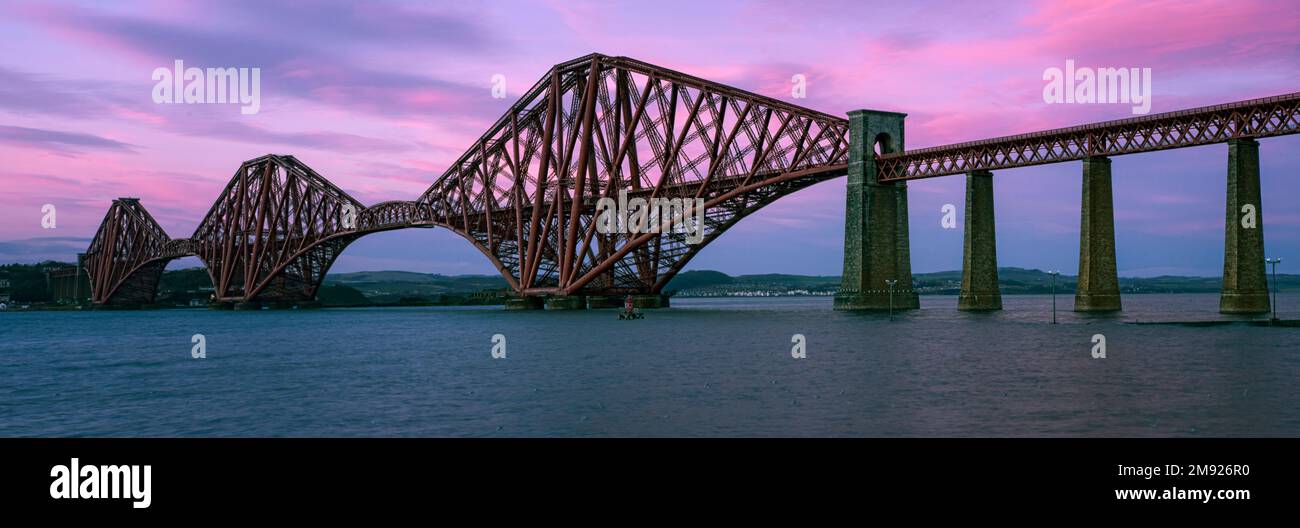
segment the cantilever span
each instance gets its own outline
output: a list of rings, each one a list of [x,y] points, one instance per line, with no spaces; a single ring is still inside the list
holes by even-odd
[[[707,243],[744,216],[783,195],[843,173],[847,144],[846,120],[624,57],[592,55],[557,65],[536,84],[425,192],[419,201],[431,205],[437,217],[472,240],[496,264],[516,291],[528,295],[656,293]],[[706,203],[705,243],[690,246],[679,233],[598,234],[592,205],[601,197],[616,197],[621,192],[647,198],[702,198]]]
[[[163,250],[169,239],[137,202],[116,201],[110,211],[135,211],[120,222],[105,221],[88,251],[88,273],[96,286],[93,301],[99,304],[151,302],[158,275],[169,259],[194,254],[207,263],[218,301],[306,300],[312,298],[331,263],[348,244],[367,233],[409,227],[445,227],[467,239],[491,261],[518,294],[525,296],[656,294],[700,249],[742,218],[784,195],[845,173],[848,141],[846,120],[631,59],[594,54],[554,66],[413,202],[385,202],[368,208],[291,156],[266,156],[244,163],[184,247]],[[633,198],[701,199],[706,203],[702,243],[690,245],[684,233],[598,233],[594,205],[602,197],[616,198],[622,192]],[[120,233],[147,227],[153,238],[121,237]],[[346,221],[345,209],[356,215],[354,224]]]
[[[121,304],[149,303],[153,301],[158,281],[170,255],[183,256],[153,217],[142,207],[137,198],[120,198],[113,201],[87,251],[83,262],[91,283],[92,301],[102,304],[110,301]]]
[[[347,244],[367,233],[410,227],[433,227],[427,208],[412,202],[385,202],[368,208],[291,156],[267,155],[243,163],[190,238],[171,239],[135,197],[115,200],[86,253],[85,266],[92,283],[92,300],[98,304],[152,304],[157,284],[165,265],[175,258],[198,256],[208,268],[217,300],[239,302],[255,299],[271,301],[312,299],[328,267]]]
[[[1226,142],[1231,146],[1223,311],[1256,312],[1268,302],[1262,292],[1262,230],[1242,232],[1233,227],[1241,205],[1259,206],[1257,138],[1300,132],[1300,93],[1290,95],[910,151],[902,145],[905,114],[860,110],[845,119],[628,58],[593,54],[554,66],[414,200],[365,205],[292,156],[268,155],[243,163],[190,238],[171,239],[135,198],[115,199],[84,258],[97,305],[152,303],[159,276],[169,260],[193,254],[207,265],[217,301],[237,302],[312,300],[331,264],[351,242],[366,234],[396,229],[444,227],[466,239],[492,262],[520,298],[555,300],[554,306],[583,307],[585,297],[637,294],[658,297],[667,283],[706,245],[749,214],[782,197],[822,181],[848,174],[844,279],[836,308],[877,309],[918,306],[911,282],[906,180],[966,173],[968,177],[966,247],[961,308],[1000,309],[993,245],[992,170],[1084,160],[1084,194],[1078,310],[1118,310],[1108,156]],[[604,233],[597,229],[597,201],[622,195],[646,199],[699,199],[706,205],[701,239],[695,244],[682,232]]]

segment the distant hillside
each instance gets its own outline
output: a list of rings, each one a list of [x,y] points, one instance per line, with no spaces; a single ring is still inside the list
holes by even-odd
[[[773,274],[731,276],[721,272],[703,270],[679,273],[665,289],[681,296],[832,295],[840,287],[840,276],[816,276]],[[1221,291],[1222,279],[1217,277],[1195,277],[1162,276],[1146,278],[1120,277],[1121,293],[1212,293]],[[1042,270],[1008,267],[999,269],[999,284],[1003,295],[1051,293],[1053,277]],[[954,295],[959,293],[961,284],[961,271],[948,271],[914,274],[914,287],[922,294]],[[1075,292],[1077,277],[1070,275],[1059,275],[1056,279],[1056,291],[1063,294]],[[1300,275],[1278,274],[1278,281],[1281,291],[1300,290]]]
[[[451,276],[401,271],[376,271],[333,274],[326,275],[325,285],[345,285],[358,291],[371,302],[381,304],[417,304],[430,302],[464,304],[462,300],[472,296],[508,289],[508,282],[499,275],[461,275]]]
[[[359,291],[349,286],[342,284],[323,284],[317,292],[317,298],[324,306],[366,306],[373,303]]]
[[[690,271],[682,272],[675,276],[669,283],[668,288],[673,289],[683,290],[695,288],[719,286],[733,284],[734,278],[721,272],[706,270],[700,271]]]
[[[365,283],[395,283],[436,285],[455,291],[474,291],[486,287],[502,287],[507,284],[504,278],[499,275],[456,275],[452,276],[403,271],[365,271],[348,273],[330,274],[326,275],[326,282],[334,282],[350,284]]]
[[[508,293],[508,283],[500,275],[445,275],[398,271],[376,271],[328,274],[319,293],[320,301],[329,306],[501,304]],[[841,283],[840,276],[814,276],[787,274],[730,275],[713,270],[697,270],[679,273],[667,285],[665,293],[686,297],[743,296],[834,295]],[[51,299],[45,271],[73,265],[50,261],[45,263],[0,265],[0,278],[8,282],[8,287],[0,287],[0,293],[17,302],[48,303]],[[212,293],[211,279],[203,267],[164,271],[159,284],[157,303],[166,306],[188,306],[195,302],[206,303]],[[1218,293],[1223,281],[1218,277],[1159,276],[1144,278],[1120,277],[1121,293]],[[1044,294],[1052,291],[1052,276],[1041,270],[1007,267],[999,269],[999,285],[1003,294]],[[922,294],[955,295],[960,292],[961,278],[960,270],[914,274],[914,287]],[[1056,292],[1063,294],[1074,293],[1077,278],[1068,274],[1056,277]],[[1300,275],[1278,274],[1281,291],[1300,291]]]

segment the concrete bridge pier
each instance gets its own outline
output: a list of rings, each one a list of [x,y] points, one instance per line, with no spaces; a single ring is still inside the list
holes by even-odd
[[[669,308],[670,304],[669,296],[661,294],[636,294],[631,296],[634,308],[643,309]],[[606,295],[604,296],[587,296],[587,309],[622,309],[625,305],[627,295]]]
[[[670,307],[670,296],[662,294],[643,294],[633,296],[633,307],[640,309],[653,309],[666,308]]]
[[[1266,275],[1261,204],[1262,198],[1259,167],[1258,142],[1249,138],[1230,140],[1228,144],[1228,164],[1223,282],[1219,312],[1245,314],[1269,312],[1270,305]]]
[[[877,147],[882,154],[903,150],[903,127],[906,114],[868,110],[857,110],[849,113],[849,156],[847,180],[846,215],[842,285],[834,300],[835,310],[888,310],[891,306],[896,310],[919,308],[919,300],[912,283],[907,208],[907,188],[905,182],[879,183],[875,156]],[[887,281],[895,281],[892,291]]]
[[[548,296],[545,300],[545,308],[548,310],[582,310],[587,308],[587,300],[585,296],[581,295],[560,295],[556,296]]]
[[[1002,310],[1002,305],[998,280],[994,219],[993,174],[985,169],[966,173],[966,188],[962,283],[958,304],[958,310]]]
[[[506,299],[505,305],[505,309],[510,311],[523,310],[543,310],[544,302],[541,297],[529,296],[521,296],[519,297],[510,297]]]
[[[1111,172],[1111,159],[1099,156],[1083,159],[1083,165],[1079,271],[1074,310],[1084,312],[1105,312],[1122,310],[1117,274]]]
[[[587,309],[605,309],[622,308],[624,301],[623,297],[612,295],[607,295],[601,296],[597,295],[587,296]]]

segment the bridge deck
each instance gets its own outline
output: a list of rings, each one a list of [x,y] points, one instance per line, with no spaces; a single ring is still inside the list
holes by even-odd
[[[1117,155],[1164,150],[1219,143],[1240,138],[1258,138],[1300,133],[1300,93],[1283,95],[1030,133],[906,151],[877,157],[881,181],[911,180],[957,174],[978,170],[994,170],[1079,160],[1088,157]]]

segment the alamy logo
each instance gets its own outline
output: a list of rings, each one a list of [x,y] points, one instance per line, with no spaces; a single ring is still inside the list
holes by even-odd
[[[491,86],[491,96],[495,99],[505,99],[507,94],[506,89],[506,77],[502,74],[495,74],[490,78]]]
[[[506,337],[502,334],[497,333],[490,338],[493,345],[491,349],[491,357],[494,359],[501,359],[506,358],[507,351],[506,348],[507,344]]]
[[[942,217],[941,218],[941,227],[944,229],[955,229],[957,225],[956,214],[957,210],[954,204],[944,204],[941,208]]]
[[[56,207],[52,204],[44,204],[41,209],[42,215],[42,219],[41,224],[43,229],[55,229],[57,224],[56,215]]]
[[[341,225],[345,229],[355,229],[357,224],[357,212],[355,206],[351,204],[344,204],[341,209],[340,214]]]
[[[193,345],[191,350],[192,358],[197,359],[206,359],[206,337],[202,334],[193,334],[191,341]]]
[[[1049,104],[1074,103],[1082,104],[1103,103],[1133,103],[1132,114],[1148,114],[1151,108],[1151,68],[1095,68],[1084,67],[1076,68],[1073,60],[1065,60],[1065,70],[1053,67],[1045,69],[1042,79],[1047,82],[1043,89],[1043,101]]]
[[[1241,210],[1242,214],[1241,223],[1242,227],[1246,229],[1252,229],[1256,228],[1257,222],[1257,218],[1255,206],[1252,204],[1244,204]]]
[[[704,225],[705,203],[703,198],[653,198],[649,200],[642,198],[627,198],[627,190],[620,190],[618,200],[608,197],[603,197],[598,200],[596,206],[596,231],[602,234],[621,233],[639,234],[667,232],[686,233],[686,242],[693,245],[701,242],[704,237]]]
[[[805,74],[799,73],[792,76],[791,81],[792,85],[791,90],[791,97],[797,99],[803,99],[807,97],[807,79]]]
[[[260,110],[260,68],[185,68],[183,60],[174,60],[174,69],[160,67],[153,70],[152,79],[157,82],[152,90],[152,99],[156,104],[169,104],[237,103],[243,105],[240,110],[243,115],[257,114]]]
[[[1094,334],[1091,339],[1091,341],[1094,345],[1091,350],[1091,354],[1094,359],[1106,359],[1106,337],[1102,334]]]
[[[133,508],[148,508],[151,503],[151,465],[126,465],[80,466],[78,458],[72,458],[69,466],[57,465],[52,468],[50,474],[54,479],[50,487],[50,497],[56,499],[134,499]]]
[[[791,357],[797,359],[806,359],[807,355],[806,350],[806,337],[802,334],[793,334],[790,342],[794,345],[791,350]]]

